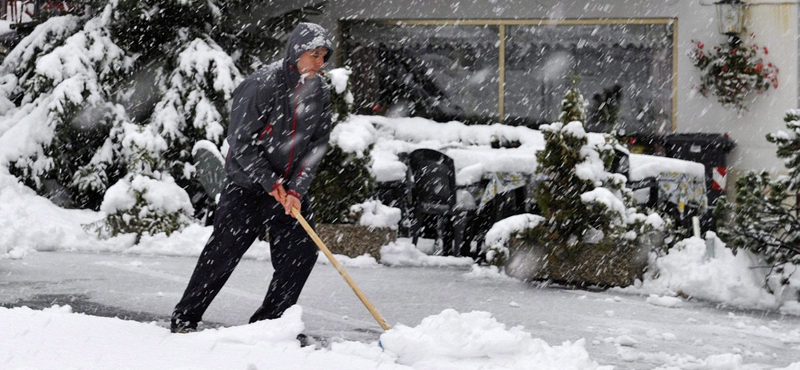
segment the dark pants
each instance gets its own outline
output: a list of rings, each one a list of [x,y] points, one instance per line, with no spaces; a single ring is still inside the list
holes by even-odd
[[[250,322],[280,317],[286,309],[295,304],[306,281],[316,261],[318,253],[317,247],[297,220],[285,214],[284,207],[265,191],[246,189],[229,183],[221,195],[215,217],[213,232],[200,256],[191,278],[182,298],[175,308],[172,318],[178,321],[197,323],[228,279],[243,255],[255,240],[268,228],[272,264],[275,270],[263,303],[250,318]],[[313,227],[309,201],[302,199],[302,214]]]

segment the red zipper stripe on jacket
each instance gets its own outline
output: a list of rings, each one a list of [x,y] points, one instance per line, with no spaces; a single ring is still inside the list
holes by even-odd
[[[259,140],[263,140],[263,139],[266,135],[271,133],[273,128],[272,129],[273,124],[271,123],[267,125],[267,126],[262,132],[259,136]]]
[[[295,137],[297,118],[297,111],[299,98],[299,94],[298,94],[300,86],[303,82],[302,76],[301,79],[298,83],[295,89],[295,100],[293,116],[293,123],[291,139],[291,145],[289,158],[286,169],[285,174],[282,178],[288,178],[289,173],[291,166],[295,144]]]

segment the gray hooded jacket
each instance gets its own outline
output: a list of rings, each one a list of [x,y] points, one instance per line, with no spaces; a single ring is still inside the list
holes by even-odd
[[[297,69],[296,63],[301,54],[309,50],[324,47],[328,49],[325,61],[332,55],[332,47],[323,27],[312,23],[301,23],[289,36],[286,46],[286,57],[281,61],[277,61],[256,72],[244,80],[233,92],[230,124],[227,139],[230,146],[225,167],[228,180],[242,187],[253,189],[260,187],[270,193],[278,183],[282,183],[286,190],[297,192],[301,197],[306,194],[318,166],[327,149],[332,125],[330,95],[329,89],[319,76],[302,79]]]

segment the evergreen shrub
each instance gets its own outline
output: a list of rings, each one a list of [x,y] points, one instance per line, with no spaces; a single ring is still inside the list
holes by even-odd
[[[160,179],[144,175],[136,175],[130,174],[108,189],[100,209],[107,214],[105,219],[88,226],[95,230],[100,237],[113,237],[121,234],[136,233],[136,244],[143,235],[154,235],[162,232],[168,235],[181,229],[192,221],[193,209],[187,193],[175,183],[169,175],[163,174]]]
[[[738,178],[735,184],[735,197],[732,203],[725,195],[717,199],[715,213],[718,219],[718,235],[735,253],[740,249],[748,250],[764,258],[768,269],[766,287],[772,289],[768,281],[776,280],[779,285],[788,284],[788,279],[784,276],[789,265],[800,265],[800,209],[797,196],[800,191],[800,110],[788,110],[784,118],[788,132],[781,131],[767,135],[767,140],[776,145],[778,157],[783,159],[788,172],[787,176],[772,178],[766,170],[759,173],[750,171]]]
[[[315,216],[318,223],[355,223],[358,219],[350,214],[350,207],[364,202],[372,195],[375,184],[375,180],[369,169],[372,161],[370,153],[371,147],[362,153],[347,152],[332,141],[328,150],[318,168],[309,190],[314,208]],[[332,106],[336,120],[334,125],[344,121],[348,118],[353,102],[349,81],[350,70],[336,69],[326,74],[327,80],[330,86]]]
[[[656,214],[645,215],[636,210],[631,190],[625,187],[627,180],[624,175],[609,172],[619,143],[612,135],[604,134],[604,142],[591,143],[580,121],[558,122],[540,127],[545,139],[545,148],[537,153],[537,176],[543,180],[538,182],[533,195],[540,217],[534,217],[535,221],[525,226],[505,245],[493,245],[487,256],[491,256],[490,263],[506,267],[507,273],[527,278],[581,285],[621,286],[629,285],[642,275],[646,266],[651,233],[663,229],[663,220]],[[580,115],[579,107],[584,105],[582,97],[575,86],[577,80],[573,78],[573,84],[562,103],[562,119]]]

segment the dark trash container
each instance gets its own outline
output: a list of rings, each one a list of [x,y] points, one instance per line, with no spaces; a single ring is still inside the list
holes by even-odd
[[[717,198],[725,194],[727,186],[727,169],[726,156],[735,146],[734,141],[729,138],[727,134],[709,133],[680,133],[661,137],[666,156],[701,163],[705,166],[706,190],[710,209],[701,220],[702,230],[715,230],[715,222],[711,211]]]

